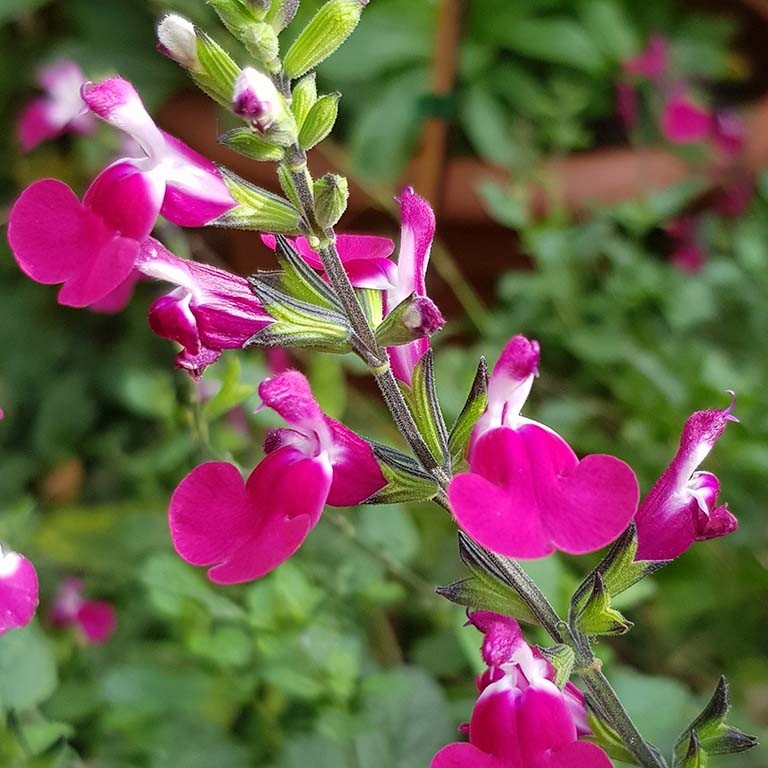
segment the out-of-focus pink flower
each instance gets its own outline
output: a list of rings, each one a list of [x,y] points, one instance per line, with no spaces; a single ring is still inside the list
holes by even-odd
[[[180,343],[183,349],[176,358],[177,367],[187,369],[195,378],[199,377],[206,366],[217,360],[223,349],[240,349],[249,338],[273,322],[273,318],[265,312],[254,295],[245,279],[213,266],[178,258],[152,237],[144,242],[136,267],[142,275],[177,285],[177,289],[155,301],[148,312],[151,329],[160,336]]]
[[[749,208],[755,195],[755,186],[754,179],[747,175],[743,175],[727,181],[717,195],[714,202],[714,210],[724,217],[736,219],[745,214]]]
[[[647,78],[653,82],[660,80],[666,73],[668,66],[668,42],[663,36],[655,35],[650,38],[646,49],[636,56],[625,61],[623,67],[626,74]]]
[[[130,281],[143,241],[149,236],[159,213],[181,226],[202,226],[235,205],[213,164],[155,126],[132,85],[121,78],[113,78],[98,84],[86,84],[83,88],[83,97],[92,111],[135,138],[147,157],[120,159],[106,168],[91,184],[81,203],[67,185],[54,179],[42,179],[24,190],[11,211],[8,230],[9,240],[20,268],[33,280],[46,284],[63,283],[58,299],[61,304],[77,307],[92,306],[117,290],[126,290],[126,281]]]
[[[742,116],[733,110],[717,110],[713,116],[711,129],[713,142],[719,151],[728,157],[738,156],[743,150],[746,138],[746,129]]]
[[[7,631],[25,626],[32,620],[38,604],[39,596],[39,587],[37,575],[34,566],[23,556],[13,551],[4,551],[0,545],[0,635],[4,635]]]
[[[54,138],[64,133],[89,134],[96,130],[96,121],[87,111],[80,92],[82,84],[86,79],[78,64],[69,60],[59,60],[47,66],[39,72],[38,81],[45,94],[30,103],[22,110],[17,127],[18,138],[24,151],[30,151],[44,141]]]
[[[737,529],[738,521],[728,509],[728,504],[716,505],[720,484],[716,476],[710,473],[696,471],[723,433],[729,422],[738,421],[732,412],[735,402],[735,397],[728,408],[694,412],[684,426],[678,451],[671,463],[657,481],[640,506],[636,518],[638,537],[637,560],[671,560],[683,554],[694,542],[727,535]]]
[[[697,237],[697,220],[694,216],[684,215],[672,220],[665,225],[665,230],[675,242],[670,258],[674,266],[684,273],[694,274],[701,271],[706,262],[706,254],[699,244]]]
[[[260,392],[263,401],[287,422],[287,427],[274,430],[268,435],[265,447],[267,455],[244,483],[239,470],[229,463],[211,462],[199,466],[183,479],[172,496],[169,512],[171,537],[179,556],[193,565],[210,567],[208,577],[216,583],[238,583],[258,579],[281,564],[297,551],[311,530],[318,522],[325,504],[347,506],[360,503],[381,488],[385,482],[369,445],[345,426],[324,415],[314,398],[306,378],[297,371],[288,371],[261,383]]]
[[[581,554],[597,550],[614,540],[629,524],[636,510],[639,494],[636,476],[626,463],[610,455],[590,455],[580,460],[563,438],[547,426],[519,415],[529,394],[539,361],[539,344],[517,335],[508,344],[495,367],[489,383],[487,410],[475,427],[469,454],[470,471],[455,476],[448,487],[448,496],[453,514],[459,525],[480,544],[500,554],[516,558],[537,558],[546,556],[557,549],[572,554]]]
[[[686,144],[703,141],[710,137],[713,124],[713,117],[710,112],[696,104],[690,97],[682,84],[676,84],[672,89],[671,94],[665,106],[661,122],[661,129],[665,138],[673,144]]]
[[[336,238],[337,251],[352,285],[358,288],[369,288],[379,290],[386,290],[394,285],[398,268],[390,258],[395,244],[388,238],[368,235],[348,234],[338,234]],[[310,246],[307,238],[302,236],[287,239],[309,266],[319,271],[324,271],[320,257]],[[268,247],[274,250],[276,246],[276,239],[274,235],[264,234],[261,239]]]
[[[469,743],[454,743],[442,749],[432,761],[431,768],[610,768],[611,764],[604,752],[594,744],[578,741],[579,736],[588,735],[584,698],[580,691],[569,682],[561,692],[556,685],[554,668],[534,649],[525,642],[516,621],[490,612],[475,612],[470,614],[470,622],[484,633],[483,654],[488,670],[478,678],[479,697],[472,712],[470,723],[462,729],[469,735]]]
[[[95,601],[87,600],[83,597],[84,585],[81,579],[75,578],[67,578],[61,584],[55,598],[51,612],[51,622],[58,627],[75,627],[79,629],[84,639],[91,644],[102,644],[109,640],[116,630],[117,622],[116,612],[113,605],[106,601]]]

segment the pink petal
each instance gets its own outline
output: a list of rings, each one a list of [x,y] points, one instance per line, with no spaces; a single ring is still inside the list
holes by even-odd
[[[394,242],[389,238],[370,235],[346,234],[338,234],[336,240],[336,245],[341,259],[344,263],[361,260],[388,261],[394,250]]]
[[[387,348],[388,353],[393,374],[401,382],[410,387],[414,370],[416,366],[420,361],[429,348],[429,339],[423,338],[407,344]]]
[[[666,39],[658,35],[654,35],[650,39],[645,50],[637,56],[626,61],[623,67],[627,73],[644,77],[654,81],[664,75],[668,66],[668,44]]]
[[[37,608],[39,588],[37,574],[29,560],[14,552],[3,553],[0,548],[0,635],[12,629],[25,626],[31,621]]]
[[[115,237],[105,244],[90,264],[85,265],[78,273],[67,280],[59,292],[58,300],[60,304],[75,307],[85,307],[97,302],[109,294],[128,278],[132,272],[139,254],[139,244],[136,240],[120,237]]]
[[[429,768],[530,768],[520,764],[499,760],[483,752],[473,745],[464,743],[455,743],[444,747],[432,760]]]
[[[333,446],[331,453],[331,461],[333,468],[333,478],[327,502],[330,506],[342,507],[360,504],[382,488],[386,483],[372,450],[368,443],[341,423],[326,417],[326,421],[330,429]]]
[[[483,752],[500,759],[504,766],[515,766],[521,768],[528,768],[528,764],[523,761],[523,741],[526,735],[519,726],[520,708],[523,698],[523,694],[516,684],[516,674],[506,674],[497,681],[487,686],[478,699],[473,710],[469,727],[470,742]]]
[[[536,680],[523,694],[518,713],[518,727],[523,747],[522,751],[525,765],[533,764],[549,750],[558,749],[576,741],[576,728],[565,700],[555,684],[545,680]]]
[[[347,261],[344,266],[352,285],[359,288],[367,288],[384,291],[391,289],[395,283],[397,275],[397,267],[395,263],[388,259],[381,260],[361,259]]]
[[[580,462],[565,441],[553,432],[530,422],[516,429],[502,427],[490,430],[479,438],[470,457],[472,472],[456,476],[449,485],[448,494],[452,509],[459,525],[481,544],[503,555],[520,558],[544,557],[556,548],[572,554],[580,554],[604,547],[624,530],[634,515],[639,491],[634,473],[626,464],[610,456],[590,455]]]
[[[215,165],[209,160],[169,134],[162,132],[165,142],[161,167],[166,181],[166,190],[161,211],[162,215],[170,221],[184,227],[202,227],[234,207],[236,203],[230,194]]]
[[[159,336],[179,343],[193,356],[200,353],[201,346],[196,318],[190,307],[191,295],[182,289],[181,295],[176,295],[177,291],[156,300],[150,307],[148,318],[151,329]]]
[[[173,494],[169,514],[172,540],[180,556],[194,565],[215,565],[209,571],[209,579],[219,583],[238,583],[259,578],[285,561],[297,550],[321,514],[330,485],[331,470],[326,461],[305,458],[301,452],[288,446],[268,455],[255,469],[245,486],[237,469],[230,464],[212,463],[201,465],[186,477]]]
[[[541,768],[612,768],[613,764],[603,750],[594,744],[583,742],[574,742],[554,751],[541,762]]]
[[[149,172],[142,171],[132,160],[121,160],[109,166],[94,179],[84,197],[83,204],[98,214],[110,229],[122,236],[142,241],[150,234],[156,222],[165,190],[163,178],[157,171]]]
[[[44,141],[55,137],[61,133],[63,126],[59,123],[51,119],[49,105],[46,99],[36,99],[25,106],[19,117],[17,127],[17,134],[23,150],[30,151]]]
[[[194,380],[199,380],[203,373],[206,367],[216,362],[221,355],[220,351],[203,347],[198,354],[192,354],[185,349],[180,352],[176,357],[175,362],[176,367],[187,371]]]
[[[102,221],[92,212],[82,205],[70,188],[62,182],[54,179],[44,179],[34,183],[22,192],[11,210],[8,228],[8,239],[17,262],[24,273],[36,282],[51,284],[62,283],[95,258],[109,237]]]
[[[116,613],[113,605],[105,601],[85,601],[77,612],[76,620],[88,641],[93,644],[100,644],[107,641],[115,631],[117,622]]]
[[[141,275],[135,268],[124,281],[103,298],[88,307],[91,311],[103,314],[115,314],[121,312],[130,303],[136,284],[141,280]]]
[[[320,427],[325,428],[325,417],[313,395],[308,381],[304,375],[294,370],[290,370],[276,376],[264,380],[259,387],[259,393],[265,405],[274,410],[288,423],[294,426],[314,428]]]
[[[490,667],[497,667],[510,661],[514,653],[524,641],[519,625],[514,619],[489,611],[473,611],[468,616],[469,622],[484,634],[482,653],[485,663]]]
[[[112,125],[124,131],[137,141],[149,157],[157,161],[161,159],[165,146],[163,136],[146,110],[135,88],[127,81],[119,77],[113,77],[98,83],[85,83],[82,88],[82,98],[93,112]]]
[[[406,187],[399,198],[402,222],[400,248],[398,258],[398,285],[387,298],[388,307],[392,308],[414,292],[420,295],[426,295],[425,277],[435,229],[435,220],[434,213],[428,202],[416,194],[412,188]]]
[[[683,92],[679,92],[668,101],[662,116],[662,133],[671,143],[684,144],[705,140],[710,134],[712,127],[713,119],[711,114],[694,103]]]

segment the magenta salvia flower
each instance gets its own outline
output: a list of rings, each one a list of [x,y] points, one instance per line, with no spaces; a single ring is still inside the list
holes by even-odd
[[[93,644],[102,644],[109,640],[114,633],[117,625],[116,612],[113,605],[106,601],[94,601],[88,600],[83,597],[84,586],[82,580],[75,578],[67,578],[61,584],[55,598],[51,612],[51,620],[54,625],[61,627],[75,627],[79,630],[86,642]]]
[[[682,84],[678,84],[673,87],[671,95],[665,106],[661,122],[661,129],[664,136],[668,141],[677,144],[685,144],[707,140],[712,132],[713,119],[711,114],[691,100]]]
[[[19,118],[17,132],[22,148],[26,151],[30,151],[43,142],[67,132],[82,134],[92,133],[96,128],[96,121],[88,112],[81,96],[81,86],[86,79],[78,64],[70,60],[60,60],[49,65],[40,71],[38,81],[45,94],[28,104],[23,110]]]
[[[177,289],[155,301],[149,309],[149,322],[152,330],[160,336],[178,342],[183,348],[176,359],[176,365],[189,371],[197,378],[206,366],[217,360],[223,349],[239,349],[252,336],[273,322],[273,318],[266,313],[254,295],[245,279],[213,266],[178,258],[152,237],[144,242],[136,267],[143,275],[177,285]]]
[[[394,243],[388,238],[370,235],[340,234],[336,236],[336,247],[345,270],[353,286],[359,288],[369,288],[379,290],[386,290],[393,287],[397,276],[397,265],[389,258],[394,250]],[[319,256],[311,247],[306,237],[301,236],[294,239],[288,238],[291,244],[309,266],[322,272],[324,268]],[[276,238],[272,235],[262,235],[262,241],[270,248],[274,250],[276,246]]]
[[[401,210],[401,236],[395,285],[387,290],[385,300],[385,311],[389,312],[413,293],[420,297],[427,297],[425,280],[432,243],[435,232],[435,215],[428,202],[415,193],[411,187],[406,187],[398,199]],[[429,348],[429,338],[422,338],[407,344],[388,348],[393,374],[401,381],[410,387],[413,370]],[[432,324],[441,327],[442,315],[433,303]]]
[[[696,541],[724,536],[736,530],[738,522],[728,509],[728,504],[716,505],[720,484],[716,476],[708,472],[696,471],[725,430],[727,423],[738,420],[732,413],[736,397],[728,408],[694,412],[684,426],[678,451],[671,463],[657,481],[640,506],[636,519],[638,538],[637,560],[671,560],[681,555]]]
[[[120,159],[115,165],[128,164],[139,170],[145,178],[153,177],[152,183],[161,187],[161,205],[158,212],[172,222],[184,227],[202,227],[236,205],[214,164],[179,140],[158,128],[146,110],[137,92],[129,82],[117,76],[99,83],[87,83],[83,88],[83,98],[92,111],[107,122],[128,134],[141,148],[146,157]]]
[[[239,583],[258,579],[281,564],[297,551],[311,530],[318,522],[325,504],[347,506],[360,503],[381,488],[385,482],[369,445],[345,426],[324,415],[314,398],[306,378],[297,371],[289,371],[262,382],[259,392],[265,404],[280,414],[289,426],[271,432],[264,447],[268,455],[254,470],[245,484],[238,469],[229,463],[213,462],[200,465],[184,478],[172,496],[169,512],[171,536],[176,550],[182,558],[193,565],[210,566],[208,577],[216,583]]]
[[[13,551],[5,551],[0,545],[0,636],[12,629],[25,626],[32,620],[38,604],[39,594],[39,587],[37,575],[34,566],[23,556]]]
[[[42,179],[25,189],[12,208],[8,230],[8,238],[19,266],[33,280],[46,284],[63,283],[58,299],[61,304],[82,308],[97,303],[135,277],[132,273],[144,241],[152,231],[159,213],[182,226],[201,226],[232,207],[234,203],[214,165],[154,125],[132,85],[119,78],[113,78],[100,84],[87,84],[83,90],[84,98],[92,110],[136,139],[147,156],[141,159],[121,159],[110,165],[92,182],[81,203],[67,185],[55,179]]]
[[[249,121],[260,131],[266,131],[275,121],[283,110],[281,98],[275,86],[270,78],[252,67],[245,67],[241,71],[235,82],[232,104],[233,112],[243,118]]]
[[[663,36],[655,35],[650,38],[645,50],[635,57],[629,59],[624,62],[624,71],[628,74],[646,78],[654,83],[664,76],[668,67],[668,42]]]
[[[489,383],[487,410],[475,426],[469,453],[470,471],[454,477],[448,488],[448,496],[453,514],[459,525],[480,544],[500,554],[517,558],[540,558],[558,550],[573,554],[587,553],[607,545],[622,532],[633,518],[639,495],[636,475],[626,463],[610,455],[589,455],[580,461],[566,441],[549,427],[519,415],[529,394],[539,361],[539,344],[517,335],[508,344],[495,367]]]
[[[579,735],[588,735],[584,698],[580,691],[570,683],[561,692],[555,683],[555,670],[536,650],[526,645],[516,621],[490,612],[473,612],[469,621],[484,633],[483,657],[489,668],[478,680],[480,695],[473,710],[470,722],[463,730],[468,733],[470,743],[454,743],[441,750],[432,761],[431,768],[577,768],[610,768],[611,764],[604,752],[593,744],[578,741]]]

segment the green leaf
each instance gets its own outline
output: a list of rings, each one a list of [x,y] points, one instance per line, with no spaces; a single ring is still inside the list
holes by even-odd
[[[508,50],[544,62],[566,65],[592,73],[596,73],[604,67],[606,61],[583,26],[571,18],[552,16],[546,17],[523,19],[513,25],[496,25],[491,29],[495,42]]]
[[[218,141],[243,156],[260,161],[272,161],[279,162],[284,158],[284,149],[266,141],[256,134],[252,129],[244,127],[230,130],[219,136]]]
[[[522,164],[525,156],[514,136],[511,116],[491,90],[488,85],[482,82],[472,85],[463,93],[459,106],[461,123],[473,147],[480,157],[491,163],[511,168]]]
[[[224,415],[243,403],[257,391],[255,386],[241,383],[241,368],[240,359],[236,356],[231,356],[228,360],[223,376],[220,388],[216,395],[206,402],[203,408],[203,412],[207,420],[212,421]]]
[[[581,17],[585,27],[591,39],[604,53],[612,58],[614,62],[618,63],[637,53],[641,47],[641,41],[634,24],[634,20],[628,17],[621,4],[612,0],[588,0],[581,5]]]
[[[34,623],[24,628],[11,630],[0,638],[0,710],[7,712],[12,711],[23,711],[39,705],[52,695],[57,685],[57,670],[51,644]]]
[[[383,475],[387,481],[387,485],[364,503],[369,504],[387,504],[411,501],[428,501],[435,497],[439,489],[433,478],[423,470],[419,464],[410,457],[396,450],[374,442],[372,446]]]
[[[633,624],[625,619],[620,613],[611,607],[611,596],[604,584],[600,572],[593,574],[592,589],[582,607],[575,617],[575,627],[581,632],[588,635],[622,635],[629,631]]]

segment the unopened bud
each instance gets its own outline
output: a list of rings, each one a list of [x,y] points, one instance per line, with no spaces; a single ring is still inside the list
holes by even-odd
[[[393,346],[406,344],[424,337],[429,337],[444,326],[445,321],[439,309],[432,300],[427,297],[412,294],[388,313],[382,323],[376,330],[376,339],[383,346]]]
[[[194,25],[187,19],[179,15],[170,13],[164,16],[160,21],[157,27],[158,50],[184,68],[196,72],[202,71],[197,53],[197,37]]]
[[[232,103],[234,113],[251,122],[259,131],[263,132],[270,128],[278,118],[282,110],[281,98],[274,84],[268,76],[251,67],[245,67],[235,81]]]
[[[273,28],[276,33],[280,33],[294,18],[299,6],[299,0],[272,0],[269,10],[266,16],[266,20]]]
[[[325,229],[335,226],[346,209],[349,195],[348,183],[346,178],[336,174],[328,173],[313,183],[313,194],[315,202],[315,212],[318,223]]]

